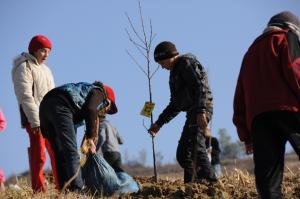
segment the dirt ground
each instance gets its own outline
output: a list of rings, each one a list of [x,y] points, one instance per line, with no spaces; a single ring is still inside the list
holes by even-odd
[[[163,198],[178,199],[192,199],[196,198],[203,199],[257,199],[258,197],[255,186],[253,175],[237,169],[229,175],[226,174],[220,178],[218,182],[214,183],[210,183],[203,181],[196,183],[184,184],[182,178],[178,176],[174,177],[170,175],[166,176],[160,176],[157,183],[154,182],[152,177],[135,177],[142,187],[142,189],[137,193],[127,194],[119,196],[114,196],[109,198],[116,199],[159,199]],[[0,193],[0,199],[21,199],[25,198],[44,199],[48,198],[67,199],[75,198],[80,199],[84,199],[107,198],[102,196],[85,195],[72,193],[66,194],[58,194],[54,189],[52,183],[50,185],[46,193],[33,194],[31,189],[27,181],[20,179],[19,184],[21,190],[8,189],[4,192]],[[285,173],[283,188],[284,198],[292,199],[296,199],[300,198],[300,172],[295,172],[289,171]]]
[[[168,166],[164,169],[162,168],[158,171],[167,171],[159,174],[157,183],[155,183],[152,177],[140,175],[142,173],[146,173],[143,169],[140,173],[136,173],[136,169],[131,171],[131,175],[139,182],[142,188],[138,193],[127,194],[119,196],[114,196],[109,198],[116,199],[156,199],[160,198],[181,199],[192,199],[196,198],[203,199],[257,199],[258,195],[255,186],[252,161],[244,160],[241,162],[227,163],[223,168],[223,176],[215,183],[210,183],[203,181],[197,183],[183,184],[183,172],[176,167]],[[86,195],[70,193],[66,194],[60,194],[54,190],[53,179],[52,175],[47,176],[48,184],[46,193],[35,194],[33,195],[29,180],[28,173],[24,173],[23,175],[7,181],[7,185],[10,183],[19,185],[18,186],[22,189],[18,190],[7,188],[5,192],[0,192],[0,199],[21,199],[25,198],[44,199],[48,198],[67,199],[71,199],[75,198],[80,199],[84,199],[107,198],[102,196],[98,197],[91,195]],[[289,199],[300,199],[300,171],[298,159],[294,156],[287,156],[286,159],[285,171],[282,188],[284,198]],[[149,169],[149,173],[151,173],[153,169]],[[243,170],[237,169],[239,168],[243,168]]]
[[[198,183],[184,184],[182,179],[176,178],[168,177],[164,179],[159,179],[158,183],[154,183],[152,178],[148,177],[137,177],[136,180],[141,183],[143,188],[140,192],[121,197],[130,198],[134,198],[138,199],[147,198],[165,198],[180,199],[185,198],[190,199],[194,198],[209,199],[257,199],[258,195],[255,188],[254,177],[246,172],[237,169],[230,175],[225,175],[219,179],[219,182],[215,183],[210,183],[203,181]],[[286,173],[284,178],[283,189],[284,198],[288,198],[295,199],[300,198],[300,173],[297,174],[293,173]]]
[[[199,182],[195,183],[184,184],[182,179],[160,179],[157,184],[153,182],[152,178],[144,177],[137,178],[137,181],[141,183],[143,187],[142,191],[135,194],[131,194],[131,198],[172,198],[176,199],[187,198],[215,199],[219,199],[240,198],[258,198],[255,188],[252,183],[252,178],[242,173],[229,178],[224,176],[219,179],[219,182],[215,183],[211,183],[204,181]]]

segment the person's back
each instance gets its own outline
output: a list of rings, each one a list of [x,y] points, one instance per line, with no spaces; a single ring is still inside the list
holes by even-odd
[[[83,120],[85,123],[85,133],[83,145],[87,147],[82,147],[82,151],[84,154],[91,153],[96,153],[96,148],[94,140],[97,136],[98,123],[98,117],[103,113],[114,114],[118,112],[115,102],[115,95],[112,88],[97,81],[93,83],[84,82],[74,83],[68,83],[53,89],[45,95],[40,106],[40,114],[41,126],[43,134],[49,141],[53,147],[56,161],[64,163],[57,165],[57,169],[59,182],[59,189],[63,190],[67,189],[73,192],[82,191],[84,184],[81,176],[80,163],[80,158],[78,152],[76,132],[77,127],[83,125]],[[72,182],[67,187],[66,185],[72,177],[73,178]]]
[[[113,167],[116,172],[124,170],[121,167],[122,163],[121,162],[121,158],[120,149],[119,145],[124,143],[118,132],[116,128],[112,126],[108,120],[104,119],[100,122],[98,138],[98,142],[96,147],[97,153],[101,153],[107,162]]]
[[[290,31],[286,30],[278,30],[274,29],[258,37],[248,50],[245,56],[244,55],[243,65],[240,72],[241,85],[241,89],[247,91],[246,94],[247,101],[245,103],[248,108],[247,119],[248,128],[250,128],[251,122],[254,116],[260,113],[276,109],[279,110],[286,110],[290,111],[297,110],[300,108],[298,99],[299,95],[294,87],[297,80],[293,74],[293,68],[284,67],[291,61],[288,59],[293,58],[293,55],[285,54],[281,54],[288,52],[281,50],[287,47],[287,42],[294,43],[299,39]],[[294,46],[293,45],[289,45],[291,49]],[[293,53],[293,48],[289,51]]]
[[[256,39],[249,49],[244,57],[236,88],[234,99],[234,110],[233,121],[236,127],[240,139],[245,145],[246,153],[249,154],[253,153],[253,158],[255,167],[254,171],[257,191],[262,199],[267,198],[282,198],[281,187],[284,170],[284,164],[285,146],[288,140],[299,157],[300,155],[300,138],[299,134],[300,124],[300,74],[299,70],[300,62],[300,20],[292,13],[288,11],[284,11],[271,17],[263,34]]]

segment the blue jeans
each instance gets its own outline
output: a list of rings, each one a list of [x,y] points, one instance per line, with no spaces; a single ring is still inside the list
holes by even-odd
[[[77,148],[76,133],[73,121],[73,113],[66,103],[62,100],[53,96],[43,100],[40,106],[40,119],[41,127],[44,137],[49,140],[53,150],[56,161],[56,166],[59,183],[59,188],[62,189],[66,182],[67,182],[74,176],[79,172],[68,188],[68,190],[73,191],[79,191],[82,189],[83,185],[80,168],[80,159]]]

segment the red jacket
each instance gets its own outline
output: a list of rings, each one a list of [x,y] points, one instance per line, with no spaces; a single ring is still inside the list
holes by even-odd
[[[250,142],[251,140],[250,134],[252,122],[255,116],[261,113],[276,110],[282,110],[296,112],[300,111],[300,48],[299,39],[293,32],[286,30],[275,30],[263,34],[255,40],[248,50],[244,57],[240,71],[236,88],[234,99],[234,106],[233,123],[235,124],[240,140],[246,142]]]

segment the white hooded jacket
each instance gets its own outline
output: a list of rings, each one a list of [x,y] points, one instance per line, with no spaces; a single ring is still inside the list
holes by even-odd
[[[40,126],[39,113],[39,106],[45,94],[50,90],[54,88],[54,81],[52,73],[50,69],[44,64],[38,64],[38,63],[35,57],[28,53],[23,52],[23,53],[15,58],[13,62],[12,77],[13,82],[15,94],[17,98],[18,104],[21,105],[24,112],[32,128]]]

